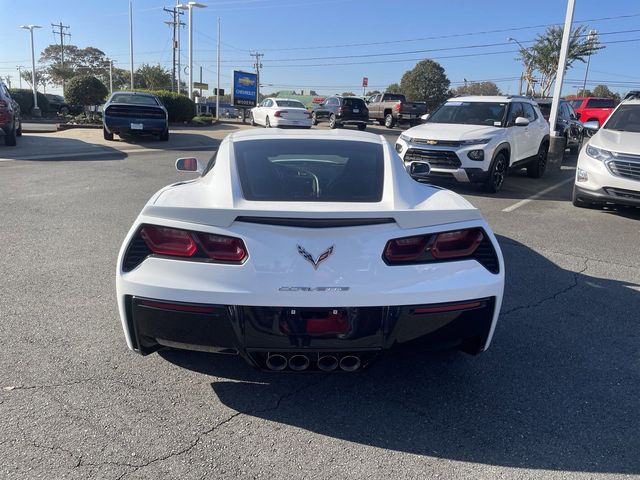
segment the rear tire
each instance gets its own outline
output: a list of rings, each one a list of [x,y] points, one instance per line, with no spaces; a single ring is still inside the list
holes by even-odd
[[[507,158],[503,152],[500,152],[494,159],[490,167],[488,176],[483,185],[483,190],[489,193],[497,193],[502,187],[507,172],[508,164]]]
[[[388,113],[390,114],[385,115],[384,123],[385,127],[390,129],[394,127],[395,123],[394,119],[392,114]]]
[[[539,178],[543,176],[546,169],[549,146],[549,144],[545,142],[540,145],[539,149],[538,154],[535,161],[531,164],[527,166],[527,175],[531,178]]]
[[[338,125],[334,114],[331,114],[329,120],[329,127],[332,129],[334,129],[338,127]]]
[[[105,140],[112,141],[114,140],[114,134],[107,131],[107,130],[104,126],[103,129],[103,137]]]
[[[358,130],[362,131],[366,130],[367,125],[363,123],[362,124],[358,124],[357,126]]]
[[[318,120],[315,112],[312,112],[312,125],[314,125],[314,126],[318,124]]]
[[[4,139],[6,147],[7,146],[15,146],[17,145],[16,132],[16,127],[14,123],[14,126],[11,131],[6,134]]]

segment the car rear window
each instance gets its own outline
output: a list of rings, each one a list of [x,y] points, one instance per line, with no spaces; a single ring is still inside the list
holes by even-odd
[[[570,100],[569,102],[574,109],[580,108],[583,102],[583,100],[581,99],[577,99],[573,100]]]
[[[590,99],[587,103],[586,108],[613,108],[615,107],[615,103],[613,99]]]
[[[234,143],[234,152],[244,199],[255,201],[292,202],[296,201],[313,202],[378,202],[382,199],[384,175],[383,147],[377,143],[340,140],[302,139],[240,140]]]
[[[307,108],[301,102],[294,100],[276,100],[275,102],[278,107],[300,108]]]
[[[158,105],[158,103],[154,97],[140,95],[122,94],[112,96],[111,103],[133,104],[140,105]]]
[[[366,106],[363,100],[358,98],[344,98],[343,101],[344,106],[359,108],[366,108]]]

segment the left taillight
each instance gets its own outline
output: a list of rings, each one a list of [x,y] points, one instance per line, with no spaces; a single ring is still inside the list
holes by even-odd
[[[131,241],[124,256],[122,268],[126,272],[131,271],[151,255],[167,257],[176,259],[200,261],[213,263],[242,264],[249,255],[242,239],[228,236],[199,232],[147,224],[141,227]]]
[[[467,229],[401,238],[389,240],[385,246],[383,253],[383,260],[390,265],[405,265],[427,263],[450,260],[471,258],[477,260],[492,272],[497,273],[498,260],[494,249],[489,239],[481,228]]]

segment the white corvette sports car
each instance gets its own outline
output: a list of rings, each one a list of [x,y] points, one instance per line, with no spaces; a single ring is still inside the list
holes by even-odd
[[[455,346],[474,355],[488,348],[501,307],[504,285],[504,264],[497,240],[478,210],[457,194],[413,180],[394,150],[383,137],[368,133],[347,131],[281,131],[249,130],[230,134],[222,142],[214,158],[205,166],[194,158],[178,159],[177,169],[201,172],[200,178],[169,185],[153,195],[126,236],[119,255],[117,267],[117,300],[128,347],[144,355],[165,347],[238,354],[257,368],[268,370],[360,370],[387,348],[412,343],[421,348]]]

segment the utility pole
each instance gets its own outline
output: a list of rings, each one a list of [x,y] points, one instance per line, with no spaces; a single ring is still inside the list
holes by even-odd
[[[21,72],[22,66],[17,66],[17,69],[19,73],[19,88],[22,89],[22,79]]]
[[[62,21],[58,24],[50,24],[53,28],[52,32],[56,35],[60,35],[61,59],[62,81],[63,96],[65,91],[64,64],[64,36],[71,36],[71,34],[65,32],[65,28],[67,31],[70,27],[62,24]]]
[[[260,58],[264,56],[264,54],[261,54],[257,52],[255,53],[250,53],[250,55],[256,58],[254,65],[254,67],[256,71],[257,77],[257,84],[256,86],[257,90],[257,94],[256,103],[260,102],[259,101],[260,91],[260,70],[263,66],[261,62]]]
[[[172,27],[173,46],[172,47],[172,91],[177,90],[179,93],[179,83],[176,85],[176,52],[179,58],[179,27],[187,24],[181,22],[179,16],[185,13],[176,7],[169,8],[164,6],[163,10],[172,16],[172,21],[165,21],[164,23]],[[177,68],[179,77],[180,64],[179,59]]]
[[[134,88],[134,73],[133,50],[133,28],[132,5],[132,0],[129,0],[129,24],[130,30],[129,34],[130,38],[129,37],[130,49],[130,88],[133,92]]]
[[[586,91],[586,87],[588,75],[590,63],[590,59],[592,55],[590,54],[588,58],[583,85],[582,94],[583,97],[586,96],[584,92]],[[590,30],[587,37],[587,41],[593,43],[598,39],[597,34],[598,34],[597,30]]]
[[[113,94],[113,60],[109,60],[109,74],[110,90],[110,94]]]
[[[217,31],[217,73],[216,96],[216,120],[219,120],[219,111],[220,89],[220,36],[221,32],[220,21],[220,17],[218,17],[217,26],[218,26]]]

